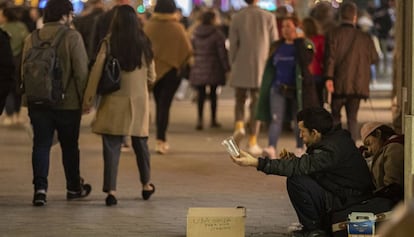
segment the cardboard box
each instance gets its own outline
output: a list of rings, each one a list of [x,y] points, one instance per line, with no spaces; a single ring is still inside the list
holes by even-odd
[[[348,217],[349,220],[348,225],[348,236],[351,237],[373,237],[375,234],[375,225],[376,217],[373,213],[361,212],[352,212]]]
[[[245,237],[245,228],[246,208],[189,208],[187,218],[187,237]]]

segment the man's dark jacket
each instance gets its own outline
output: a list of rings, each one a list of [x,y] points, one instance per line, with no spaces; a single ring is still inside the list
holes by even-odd
[[[1,115],[5,104],[6,98],[10,91],[12,87],[13,78],[15,69],[13,61],[13,57],[11,48],[9,35],[4,31],[0,29],[0,86],[0,115]]]
[[[324,74],[325,78],[333,80],[334,84],[334,97],[342,97],[367,98],[369,97],[369,85],[371,76],[370,66],[376,63],[379,59],[373,40],[369,34],[358,29],[352,24],[344,22],[339,26],[327,33],[325,43],[325,55]]]
[[[103,9],[97,8],[96,8],[89,14],[75,19],[73,22],[76,28],[82,36],[89,59],[90,60],[94,58],[97,53],[98,45],[99,47],[99,42],[96,42],[96,37],[98,25],[98,21],[102,18],[99,18],[105,13]]]
[[[259,158],[259,164],[257,169],[267,174],[273,174],[290,177],[295,176],[308,175],[314,179],[320,186],[331,193],[341,201],[341,207],[345,207],[361,201],[370,197],[373,186],[368,167],[360,152],[355,145],[348,131],[340,129],[326,134],[319,143],[312,145],[307,149],[307,153],[300,158],[286,159],[277,159]]]

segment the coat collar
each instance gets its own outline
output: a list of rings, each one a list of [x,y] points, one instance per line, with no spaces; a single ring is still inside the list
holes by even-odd
[[[153,13],[151,17],[151,19],[161,21],[178,21],[178,15],[174,13]]]

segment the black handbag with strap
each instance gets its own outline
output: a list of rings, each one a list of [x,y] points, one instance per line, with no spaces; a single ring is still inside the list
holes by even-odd
[[[120,89],[120,72],[121,70],[120,65],[117,59],[112,56],[110,52],[110,43],[105,38],[104,42],[106,45],[107,49],[106,54],[106,58],[105,60],[101,78],[100,78],[97,89],[97,94],[103,95],[111,93],[116,91]]]

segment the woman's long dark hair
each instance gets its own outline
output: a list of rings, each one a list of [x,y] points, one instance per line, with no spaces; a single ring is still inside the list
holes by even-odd
[[[153,58],[153,54],[150,41],[143,31],[142,26],[133,8],[128,5],[115,6],[114,12],[114,16],[111,23],[110,31],[111,35],[110,42],[112,56],[118,59],[122,70],[127,71],[134,71],[137,67],[141,68],[143,64],[142,59],[144,55],[146,65],[149,65]]]

